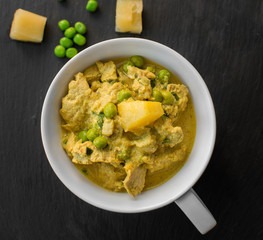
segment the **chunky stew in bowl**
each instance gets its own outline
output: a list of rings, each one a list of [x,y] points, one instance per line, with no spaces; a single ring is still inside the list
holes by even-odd
[[[196,128],[195,114],[192,101],[188,90],[176,76],[161,66],[140,56],[133,56],[129,58],[120,58],[102,62],[100,61],[74,76],[74,80],[70,81],[67,94],[62,100],[62,105],[60,112],[62,119],[62,146],[75,166],[90,180],[102,187],[115,192],[127,192],[134,197],[141,192],[158,186],[168,180],[180,170],[188,158],[194,143]]]

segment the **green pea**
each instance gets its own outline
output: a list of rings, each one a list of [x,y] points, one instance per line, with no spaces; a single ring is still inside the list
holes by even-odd
[[[77,32],[81,34],[85,34],[86,32],[86,27],[82,22],[78,22],[74,24],[76,25],[74,26]]]
[[[141,68],[142,67],[144,63],[144,59],[140,56],[136,55],[137,56],[132,56],[131,59],[130,59],[133,64],[137,67]]]
[[[72,39],[76,34],[76,29],[74,27],[70,27],[66,29],[64,33],[65,37]]]
[[[65,57],[65,53],[66,51],[64,47],[60,45],[59,45],[55,47],[54,52],[57,57],[61,57],[59,58]]]
[[[125,73],[128,73],[128,68],[126,67],[130,66],[134,66],[134,64],[130,61],[126,61],[123,65],[123,69]]]
[[[106,118],[113,118],[117,113],[117,109],[116,105],[112,103],[107,103],[109,104],[105,104],[107,105],[105,106],[103,111]]]
[[[119,151],[118,154],[118,158],[123,161],[124,161],[130,158],[130,151],[129,150],[125,150],[123,151]]]
[[[73,40],[74,42],[74,43],[80,46],[83,46],[86,42],[86,38],[82,35],[78,33],[74,36]]]
[[[146,70],[151,71],[149,72],[155,73],[156,70],[155,67],[151,66],[147,66]]]
[[[81,140],[82,140],[82,142],[88,141],[87,135],[87,131],[85,130],[81,131],[78,133],[78,139]]]
[[[157,90],[153,90],[153,94],[152,92],[153,98],[156,100],[154,101],[161,102],[163,101],[163,96],[161,92]]]
[[[70,23],[66,20],[64,19],[60,21],[59,20],[58,25],[61,30],[61,31],[65,31],[66,29],[70,27]]]
[[[105,148],[107,145],[107,140],[104,136],[100,136],[96,138],[95,138],[93,142],[93,144],[94,144],[96,148],[101,149]]]
[[[95,12],[98,6],[98,5],[97,1],[93,0],[89,0],[86,6],[86,10],[88,10],[90,12]]]
[[[62,47],[68,48],[72,46],[73,45],[73,41],[70,39],[66,37],[64,37],[60,39],[60,45],[64,46]]]
[[[158,78],[160,81],[160,82],[164,84],[165,83],[169,83],[170,79],[170,74],[167,70],[163,69],[164,70],[160,70],[158,73]]]
[[[78,52],[76,48],[68,48],[66,51],[66,56],[67,58],[71,58],[75,56]]]
[[[131,91],[127,89],[123,90],[122,90],[118,93],[117,98],[119,102],[121,102],[125,100],[130,98],[132,95]]]
[[[170,92],[166,91],[161,91],[163,98],[163,99],[162,103],[166,105],[172,105],[174,101],[174,97],[173,96]]]
[[[87,136],[88,140],[93,141],[95,141],[93,140],[99,136],[99,135],[97,130],[93,128],[91,130],[90,128],[87,132]]]

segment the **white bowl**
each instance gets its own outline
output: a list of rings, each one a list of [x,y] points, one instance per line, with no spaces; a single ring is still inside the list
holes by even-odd
[[[193,66],[183,57],[173,50],[161,44],[149,40],[133,38],[120,38],[101,42],[87,48],[68,61],[55,77],[48,90],[43,106],[41,120],[41,131],[43,144],[46,154],[51,166],[56,174],[66,187],[81,199],[99,208],[116,212],[131,213],[149,211],[166,205],[176,200],[190,189],[200,177],[204,171],[210,159],[214,147],[216,132],[216,124],[214,108],[209,92],[202,78]],[[167,182],[160,186],[151,190],[142,193],[134,199],[126,193],[117,193],[108,191],[96,185],[83,176],[69,159],[61,145],[61,130],[60,126],[61,120],[59,113],[62,97],[66,94],[69,81],[73,79],[73,75],[83,70],[97,61],[129,56],[134,55],[141,55],[165,67],[178,76],[181,81],[189,88],[194,105],[197,125],[195,142],[191,153],[186,163],[180,171],[172,178]]]

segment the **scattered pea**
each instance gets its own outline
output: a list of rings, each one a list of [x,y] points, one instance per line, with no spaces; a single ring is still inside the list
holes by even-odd
[[[76,25],[74,26],[77,32],[81,34],[85,34],[86,32],[86,27],[82,22],[78,22],[74,24]]]
[[[71,58],[75,56],[78,52],[76,48],[68,48],[66,51],[66,56],[67,58]]]
[[[95,138],[93,142],[96,148],[101,149],[105,148],[107,145],[107,140],[104,136],[100,136],[96,138]]]
[[[70,27],[70,23],[66,20],[64,19],[60,21],[59,20],[58,25],[61,30],[61,31],[65,31],[66,29]]]
[[[86,10],[88,10],[90,12],[95,12],[98,6],[98,2],[94,0],[89,0],[86,6]]]
[[[170,92],[166,91],[162,91],[161,94],[162,92],[163,99],[162,103],[166,105],[172,105],[174,101],[174,97],[173,96]]]
[[[134,64],[130,61],[126,61],[123,65],[123,69],[126,74],[128,71],[127,67],[130,66],[134,66]]]
[[[170,79],[170,74],[167,70],[163,69],[164,70],[160,70],[158,73],[158,78],[160,81],[160,82],[164,84],[165,83],[169,83]]]
[[[97,130],[93,128],[91,130],[90,128],[87,132],[87,136],[88,140],[93,141],[95,141],[93,140],[99,136],[99,135]]]
[[[64,46],[62,47],[68,48],[72,46],[73,45],[73,41],[70,39],[66,37],[64,37],[60,39],[60,45]]]
[[[82,140],[82,142],[88,141],[87,135],[87,131],[85,130],[81,131],[78,133],[78,139],[81,140]]]
[[[76,34],[76,29],[74,27],[70,27],[66,29],[64,33],[65,37],[72,39]]]
[[[56,56],[61,58],[64,57],[65,57],[65,55],[66,51],[64,47],[60,45],[59,45],[55,47],[54,52]]]
[[[130,60],[131,60],[132,63],[137,67],[141,68],[142,67],[144,63],[144,59],[140,56],[136,55],[138,56],[132,56]]]
[[[104,112],[106,118],[113,118],[117,113],[117,108],[115,104],[113,103],[108,103],[104,108],[103,112]]]
[[[117,98],[119,102],[121,102],[125,100],[130,98],[132,95],[131,91],[127,89],[123,90],[121,90],[118,94]]]
[[[154,101],[161,102],[163,101],[163,97],[161,92],[157,90],[153,90],[153,94],[152,92],[153,98],[156,100]]]
[[[74,36],[73,40],[74,42],[74,43],[80,46],[83,46],[86,42],[86,38],[82,35],[78,33]]]

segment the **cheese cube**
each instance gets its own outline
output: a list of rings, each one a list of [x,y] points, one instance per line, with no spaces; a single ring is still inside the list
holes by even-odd
[[[121,123],[121,125],[125,131],[125,132],[130,131],[141,128],[142,127],[150,125],[152,123],[162,116],[164,113],[161,103],[157,102],[143,101],[135,101],[129,102],[125,101],[119,104],[118,105],[118,112],[120,117]]]
[[[115,31],[118,32],[130,32],[140,34],[142,31],[142,19],[143,1],[141,0],[117,0],[116,9],[116,22]]]
[[[37,42],[37,43],[42,42],[43,38],[45,25],[47,20],[47,18],[28,11],[21,9],[17,9],[15,13],[10,32],[10,38],[16,40],[22,41]]]

